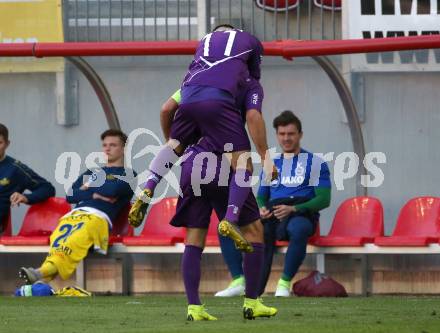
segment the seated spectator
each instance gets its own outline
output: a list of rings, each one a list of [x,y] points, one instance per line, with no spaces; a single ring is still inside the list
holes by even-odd
[[[128,137],[120,130],[110,129],[101,134],[103,151],[108,159],[105,166],[96,170],[88,170],[81,175],[72,186],[72,190],[67,196],[68,202],[76,204],[75,208],[61,218],[57,227],[50,237],[50,250],[45,260],[39,268],[20,268],[19,276],[28,284],[32,284],[40,280],[47,282],[59,275],[64,280],[68,279],[74,272],[79,262],[86,257],[90,248],[102,254],[106,254],[108,246],[109,230],[112,226],[112,222],[129,203],[133,195],[131,185],[117,176],[126,176],[124,165],[124,148]]]
[[[6,155],[6,151],[10,143],[9,138],[9,132],[7,127],[0,123],[0,236],[6,227],[6,222],[8,218],[10,207],[18,206],[21,204],[27,204],[31,205],[40,202],[44,201],[55,195],[55,189],[49,182],[36,173],[26,165],[10,156]],[[26,190],[30,191],[30,193],[22,193]]]
[[[271,271],[272,261],[276,246],[276,240],[288,240],[289,244],[285,259],[283,274],[278,282],[275,296],[286,297],[290,295],[291,281],[297,272],[305,257],[308,238],[313,235],[319,219],[319,211],[329,206],[331,193],[328,165],[311,153],[301,148],[300,143],[302,136],[302,123],[291,111],[284,111],[274,119],[273,123],[278,141],[282,149],[282,155],[273,161],[278,170],[278,179],[269,184],[260,184],[257,199],[264,228],[265,256],[260,285],[259,295],[263,294]],[[219,292],[215,296],[231,297],[240,295],[243,291],[244,282],[241,253],[225,240],[221,240],[222,251],[229,270],[234,279],[226,289]]]
[[[316,155],[301,148],[300,143],[303,135],[301,121],[290,111],[284,111],[274,119],[273,123],[278,141],[282,149],[282,155],[273,161],[278,170],[279,178],[270,184],[260,184],[257,196],[257,201],[260,208],[260,215],[264,222],[265,238],[265,260],[260,288],[260,295],[263,294],[271,269],[276,240],[288,240],[289,244],[285,257],[283,273],[278,282],[275,296],[282,297],[289,297],[291,288],[291,281],[297,272],[305,257],[308,238],[314,234],[319,218],[319,211],[330,205],[331,191],[331,185],[329,169],[326,163]]]

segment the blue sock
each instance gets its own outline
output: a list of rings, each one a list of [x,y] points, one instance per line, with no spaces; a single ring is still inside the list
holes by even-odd
[[[289,243],[287,251],[285,256],[284,267],[282,278],[283,280],[290,281],[294,277],[303,261],[306,255],[306,251],[308,238],[312,235],[313,231],[313,227],[312,223],[307,218],[303,217],[292,217],[288,223],[287,230],[289,237]]]
[[[235,247],[233,240],[228,237],[226,237],[219,235],[219,239],[221,250],[224,260],[233,279],[237,278],[244,275],[242,264],[242,255],[241,251],[237,250]]]

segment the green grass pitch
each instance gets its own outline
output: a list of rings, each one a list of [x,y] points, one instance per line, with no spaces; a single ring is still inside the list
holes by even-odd
[[[51,332],[64,333],[75,332],[82,333],[91,332],[95,333],[136,332],[220,332],[224,333],[237,332],[243,333],[274,332],[322,333],[327,332],[349,333],[364,332],[431,333],[440,332],[440,298],[434,297],[353,297],[344,299],[326,298],[302,298],[276,299],[270,296],[264,299],[265,304],[278,307],[280,313],[274,318],[245,321],[241,314],[242,298],[216,298],[206,295],[202,299],[211,314],[220,318],[215,322],[186,322],[186,298],[182,295],[152,295],[140,297],[99,296],[88,298],[58,298],[54,297],[28,298],[0,297],[0,332]]]

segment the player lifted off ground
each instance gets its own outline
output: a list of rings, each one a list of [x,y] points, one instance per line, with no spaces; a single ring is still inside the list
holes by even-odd
[[[107,158],[107,164],[98,170],[89,170],[82,174],[72,186],[72,190],[67,197],[68,202],[76,204],[75,208],[61,218],[57,227],[50,237],[50,248],[49,253],[42,265],[38,269],[32,268],[21,268],[19,274],[28,284],[32,284],[39,280],[50,281],[58,275],[64,280],[69,278],[75,270],[78,263],[86,257],[90,248],[101,254],[106,254],[108,246],[109,230],[119,214],[129,203],[133,195],[130,185],[126,182],[118,178],[118,176],[126,176],[124,165],[124,149],[127,137],[122,131],[111,129],[102,133],[101,137],[103,151]]]
[[[249,133],[259,155],[263,159],[268,148],[266,136],[266,132],[265,123],[261,113],[262,109],[262,104],[264,96],[263,89],[258,81],[251,77],[246,80],[246,84],[240,91],[236,106],[241,111],[243,123],[247,123]],[[242,261],[242,253],[235,248],[234,243],[230,238],[219,235],[219,241],[223,257],[233,280],[228,288],[216,294],[216,296],[241,296],[245,294],[245,282]],[[166,141],[169,140],[172,122],[181,101],[181,94],[179,89],[163,104],[160,115],[161,126]],[[193,140],[194,144],[198,142],[200,138],[196,131]],[[225,216],[224,215],[217,215],[220,220]],[[240,218],[237,225],[242,226],[241,220]],[[253,194],[248,200],[253,200]],[[195,153],[192,150],[186,153]]]
[[[240,158],[241,154],[250,151],[250,143],[239,110],[235,107],[238,94],[245,84],[245,80],[250,76],[257,80],[260,80],[260,63],[262,51],[262,45],[255,37],[248,33],[236,29],[228,25],[221,25],[205,36],[199,44],[196,53],[182,84],[181,94],[182,98],[180,106],[172,125],[170,139],[151,163],[149,169],[151,173],[141,196],[134,204],[129,215],[129,221],[134,226],[139,226],[143,221],[149,202],[153,196],[155,188],[193,139],[193,135],[196,131],[202,138],[199,144],[204,150],[220,154],[224,152],[231,152],[231,162],[233,173],[229,184],[228,207],[225,217],[219,224],[219,233],[233,239],[237,247],[242,250],[248,252],[252,251],[252,247],[243,236],[236,224],[242,207],[251,190],[248,181],[252,173],[252,166],[250,159]]]
[[[226,177],[231,176],[229,161],[226,160],[226,176],[223,170],[225,166],[222,162],[222,155],[209,153],[198,144],[186,150],[186,155],[190,157],[183,162],[180,184],[183,196],[178,199],[176,214],[170,223],[174,226],[187,228],[186,236],[185,249],[182,260],[182,273],[188,301],[187,319],[191,321],[210,320],[217,319],[208,313],[202,304],[198,293],[201,274],[200,263],[213,208],[220,220],[226,215],[228,200],[228,178],[224,186],[219,186],[221,174]],[[274,308],[265,306],[257,299],[262,268],[264,247],[263,240],[263,230],[255,197],[250,190],[245,201],[237,222],[245,239],[253,246],[254,252],[244,254],[244,273],[246,280],[246,289],[243,310],[243,314],[246,319],[274,316],[278,311]],[[249,131],[260,155],[264,155],[267,150],[267,146],[264,121],[261,115],[261,108],[263,96],[263,89],[256,79],[249,79],[243,88],[237,102],[237,106],[242,112],[242,120],[248,122]],[[177,109],[180,101],[180,94],[178,90],[164,105],[161,114],[161,121],[164,137],[168,137],[174,113]],[[236,251],[227,237],[221,241],[222,251]],[[207,170],[207,159],[210,159],[211,170]],[[202,178],[212,179],[208,184]],[[193,140],[198,141],[199,137],[195,134]]]

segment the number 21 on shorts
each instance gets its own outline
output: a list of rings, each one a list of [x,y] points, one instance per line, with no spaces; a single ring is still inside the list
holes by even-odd
[[[59,247],[61,241],[64,242],[66,241],[68,237],[81,228],[84,224],[84,222],[80,222],[74,225],[68,224],[63,224],[59,230],[61,234],[61,235],[57,237],[53,243],[52,247],[55,247],[53,248]]]

